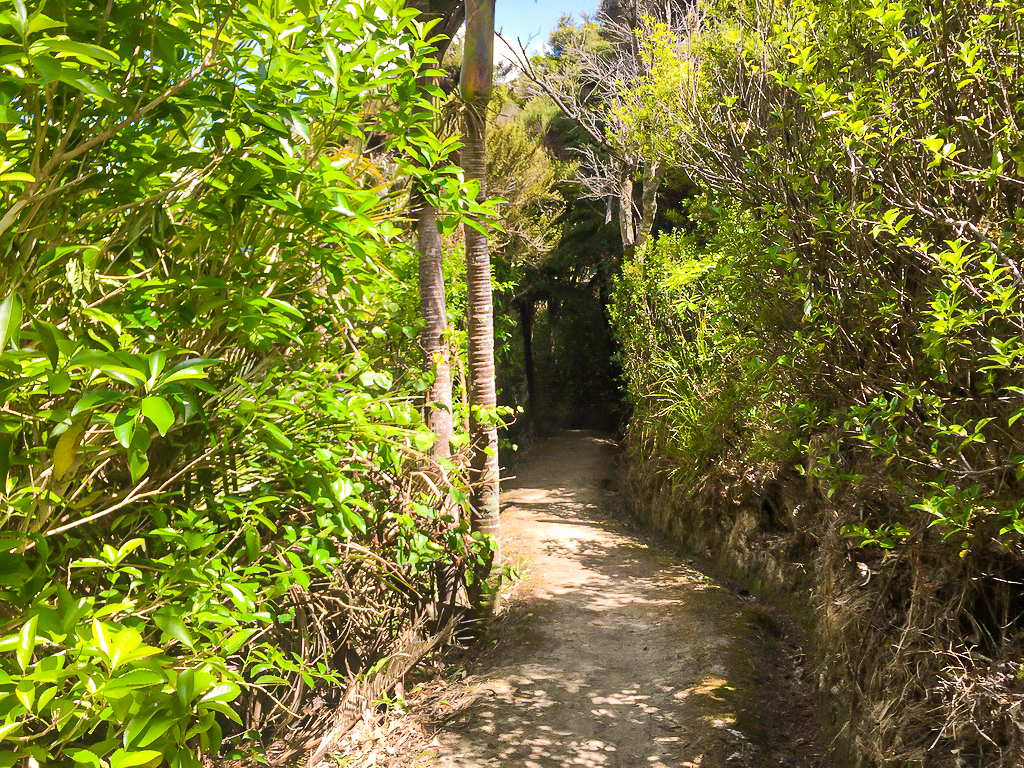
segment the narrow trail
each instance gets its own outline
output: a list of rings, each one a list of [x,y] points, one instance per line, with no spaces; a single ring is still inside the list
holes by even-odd
[[[569,432],[543,442],[518,469],[504,493],[503,537],[506,559],[527,571],[502,619],[497,650],[481,661],[471,681],[475,696],[441,725],[434,756],[416,765],[551,768],[566,766],[732,767],[824,766],[808,701],[792,670],[793,649],[774,637],[764,611],[723,589],[694,568],[631,533],[616,513],[620,505],[612,487],[615,445],[595,433]]]

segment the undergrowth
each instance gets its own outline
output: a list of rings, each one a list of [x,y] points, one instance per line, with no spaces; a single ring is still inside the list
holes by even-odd
[[[410,178],[433,199],[450,233],[467,213],[481,218],[490,212],[448,160],[458,142],[434,134],[433,94],[421,86],[434,51],[425,28],[398,2],[88,2],[15,2],[0,12],[0,657],[0,765],[194,766],[219,757],[238,757],[313,732],[350,681],[389,655],[404,628],[433,621],[437,628],[480,586],[475,577],[493,556],[488,537],[469,531],[462,457],[431,466],[423,456],[432,439],[416,406],[428,384],[414,340],[419,330],[407,305],[416,295],[395,276],[416,261],[407,227]]]

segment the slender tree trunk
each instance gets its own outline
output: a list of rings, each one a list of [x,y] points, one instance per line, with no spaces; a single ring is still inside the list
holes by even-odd
[[[631,162],[621,161],[619,173],[619,201],[618,214],[620,233],[623,246],[624,260],[631,260],[635,252],[636,244],[636,235],[634,227],[634,175],[635,169]]]
[[[433,458],[449,457],[453,429],[451,352],[446,333],[448,329],[446,295],[444,280],[442,242],[437,227],[437,211],[420,193],[417,220],[417,246],[420,254],[419,267],[420,309],[425,325],[422,336],[425,369],[435,373],[434,382],[426,397],[426,423],[436,437],[430,453]],[[424,21],[440,19],[440,23],[432,29],[432,34],[442,35],[445,39],[439,41],[436,62],[440,62],[451,43],[451,39],[461,24],[464,16],[461,2],[454,0],[410,0],[409,5],[421,12]],[[425,78],[423,84],[437,86],[437,78]]]
[[[468,353],[471,409],[470,438],[474,509],[473,526],[475,530],[497,535],[499,528],[499,474],[497,429],[492,418],[481,418],[481,408],[491,416],[496,405],[494,350],[493,305],[488,237],[467,226],[466,235]],[[466,179],[479,182],[481,201],[486,197],[486,158],[485,151],[486,111],[492,88],[494,17],[495,0],[467,0],[466,5],[466,31],[461,82],[461,93],[465,106],[465,143],[462,154]]]
[[[532,300],[519,303],[520,326],[523,342],[524,371],[527,391],[527,415],[529,419],[535,426],[540,423],[540,415],[535,382],[535,373],[533,353],[533,343],[532,334],[535,305]]]
[[[639,248],[643,246],[652,231],[654,220],[657,210],[657,196],[664,174],[664,169],[661,163],[653,159],[646,162],[643,170],[642,185],[642,205],[641,220],[636,230],[635,241],[635,247]]]
[[[450,441],[453,429],[451,356],[447,335],[448,330],[446,296],[443,274],[443,261],[441,237],[437,228],[436,209],[427,200],[421,200],[417,224],[421,315],[425,323],[422,338],[426,368],[435,372],[435,378],[426,400],[426,422],[436,438],[430,452],[434,458],[448,457],[450,453]]]

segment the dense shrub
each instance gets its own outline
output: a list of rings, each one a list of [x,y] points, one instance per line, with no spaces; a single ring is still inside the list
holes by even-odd
[[[778,382],[771,374],[785,344],[775,340],[773,348],[762,346],[755,329],[782,321],[778,314],[766,315],[769,305],[755,300],[773,278],[766,272],[759,230],[751,216],[734,207],[720,209],[714,230],[662,235],[633,260],[625,263],[616,284],[610,316],[622,348],[621,359],[637,438],[658,446],[682,468],[692,473],[720,457],[738,442],[762,435]],[[772,288],[785,292],[785,276],[776,276]]]
[[[417,331],[395,298],[409,295],[388,267],[414,260],[403,225],[408,179],[419,178],[451,226],[476,203],[445,158],[457,145],[433,135],[430,101],[419,84],[431,58],[423,28],[400,3],[153,1],[99,4],[60,0],[33,5],[17,0],[0,17],[0,524],[0,764],[185,765],[298,730],[313,715],[308,701],[330,704],[351,675],[373,666],[426,603],[445,598],[489,547],[458,518],[459,479],[453,466],[425,478],[418,450],[429,444],[413,398],[426,384],[405,371]]]
[[[1023,460],[1017,420],[1023,411],[1019,387],[1021,330],[1019,213],[1021,142],[1018,132],[1016,31],[1021,11],[1010,4],[797,3],[785,10],[755,6],[738,15],[709,11],[690,47],[670,59],[656,55],[654,81],[673,88],[666,95],[684,117],[668,134],[672,158],[718,198],[748,210],[764,232],[761,273],[792,277],[782,292],[767,283],[759,300],[781,307],[789,320],[756,327],[759,339],[795,336],[798,348],[811,353],[798,372],[814,399],[839,419],[849,439],[888,465],[891,473],[947,530],[987,537],[996,529],[1012,547],[1018,533],[1017,468]],[[650,125],[635,140],[649,141]]]

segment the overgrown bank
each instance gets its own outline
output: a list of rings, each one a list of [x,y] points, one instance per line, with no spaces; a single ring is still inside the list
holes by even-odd
[[[627,259],[616,290],[613,314],[633,416],[628,435],[634,508],[663,529],[778,592],[802,592],[812,612],[821,686],[856,761],[873,766],[1012,766],[1024,761],[1021,672],[1024,557],[1021,520],[1022,428],[1021,168],[1019,27],[1023,12],[1012,4],[859,2],[704,7],[684,42],[654,32],[645,38],[653,75],[617,111],[635,146],[680,166],[704,192],[689,205],[689,225]]]

